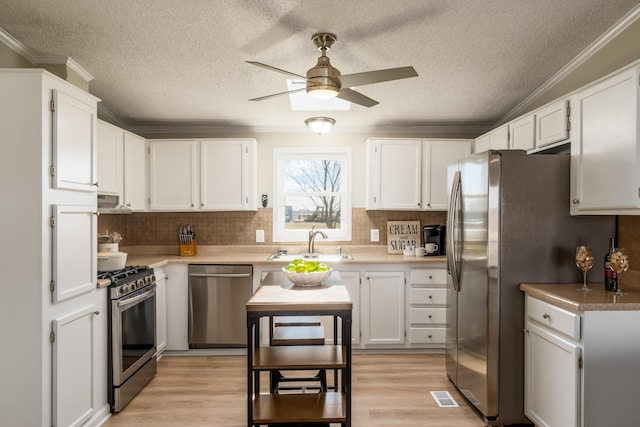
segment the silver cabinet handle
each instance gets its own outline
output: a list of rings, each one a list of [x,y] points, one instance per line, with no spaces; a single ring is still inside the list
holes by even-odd
[[[550,319],[550,315],[546,313],[544,313],[542,317],[545,319]]]
[[[575,204],[579,204],[579,199],[576,198],[572,200],[572,203]]]
[[[100,315],[100,311],[99,310],[95,310],[93,314],[97,316],[98,315]]]

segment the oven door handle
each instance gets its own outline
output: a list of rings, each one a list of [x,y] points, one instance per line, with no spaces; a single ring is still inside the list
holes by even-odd
[[[155,292],[156,285],[152,285],[148,290],[141,294],[131,298],[126,298],[122,300],[118,301],[117,305],[119,310],[125,310],[143,300],[150,298]]]

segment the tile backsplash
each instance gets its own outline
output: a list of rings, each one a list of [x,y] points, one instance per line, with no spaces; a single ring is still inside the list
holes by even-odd
[[[261,208],[255,211],[213,212],[143,212],[126,215],[102,214],[98,220],[98,230],[100,234],[116,231],[123,236],[122,246],[178,245],[178,231],[180,224],[190,224],[197,234],[197,245],[274,245],[272,229],[272,208]],[[354,208],[352,212],[352,240],[348,242],[340,242],[346,245],[386,245],[386,222],[390,220],[419,220],[421,225],[446,224],[446,212],[380,211],[367,211],[362,208]],[[370,229],[380,229],[380,243],[370,243]],[[255,230],[264,230],[265,243],[255,243]]]

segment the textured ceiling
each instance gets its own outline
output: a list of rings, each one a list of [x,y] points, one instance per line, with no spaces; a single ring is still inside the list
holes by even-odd
[[[638,4],[637,0],[348,0],[305,1],[267,0],[0,0],[0,27],[38,55],[69,56],[95,77],[89,90],[103,100],[103,106],[129,126],[191,124],[237,128],[304,129],[304,119],[313,115],[329,115],[337,120],[336,128],[355,129],[388,126],[488,126],[497,122]],[[292,112],[287,96],[254,103],[248,99],[287,90],[285,75],[246,64],[246,60],[260,61],[301,75],[314,65],[319,54],[309,39],[318,31],[334,32],[339,40],[328,53],[333,65],[344,74],[413,65],[420,77],[359,87],[357,90],[381,103],[368,109],[354,104],[347,112]]]

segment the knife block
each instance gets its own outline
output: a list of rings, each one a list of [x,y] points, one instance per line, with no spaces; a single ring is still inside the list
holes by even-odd
[[[181,244],[180,247],[180,256],[192,256],[196,255],[196,241],[194,238],[191,244]]]

